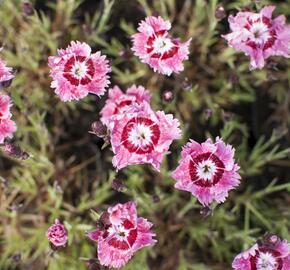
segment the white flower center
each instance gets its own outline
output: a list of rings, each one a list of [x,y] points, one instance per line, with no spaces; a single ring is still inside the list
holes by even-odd
[[[199,162],[197,166],[197,176],[198,174],[199,178],[204,179],[208,181],[212,181],[213,177],[215,174],[217,169],[216,166],[213,161],[209,160],[205,160],[200,162]]]
[[[87,71],[86,62],[75,62],[74,66],[73,66],[71,71],[76,78],[80,79],[84,77],[86,75]]]
[[[153,49],[154,47],[153,53],[158,53],[162,54],[170,50],[174,45],[170,39],[165,37],[161,37],[157,37],[156,38],[153,43]]]
[[[277,268],[277,262],[275,258],[271,253],[267,252],[263,253],[260,253],[256,264],[257,270],[276,270]]]
[[[270,37],[269,29],[267,25],[266,25],[262,22],[256,22],[251,26],[250,31],[252,34],[252,38],[251,38],[255,43],[260,45],[266,43],[267,41]]]
[[[108,229],[108,233],[111,235],[113,235],[119,240],[123,240],[127,238],[129,234],[128,230],[127,230],[121,225],[117,226],[113,226]]]
[[[131,143],[135,146],[142,146],[150,144],[151,142],[152,130],[151,132],[150,126],[147,126],[143,124],[139,124],[137,123],[132,129],[129,134],[128,138]]]

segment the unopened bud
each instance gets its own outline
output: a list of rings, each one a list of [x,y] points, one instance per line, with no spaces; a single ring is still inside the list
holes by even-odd
[[[24,160],[25,160],[29,158],[29,154],[21,149],[19,146],[11,143],[5,143],[3,148],[2,146],[3,151],[8,155],[14,158],[18,158]]]
[[[213,113],[211,109],[207,109],[204,111],[205,119],[207,120],[211,117]]]
[[[101,138],[105,138],[107,135],[107,127],[104,125],[103,125],[101,121],[96,121],[92,123],[91,127],[92,131],[90,132]]]
[[[125,188],[124,184],[122,180],[118,178],[115,178],[112,182],[112,188],[117,191],[120,192],[124,190]]]
[[[169,103],[173,101],[174,97],[174,93],[170,90],[165,90],[164,92],[163,90],[162,97],[163,101],[167,103]]]
[[[15,263],[19,263],[21,261],[21,257],[22,257],[20,252],[16,252],[18,253],[14,253],[11,258],[11,260]]]
[[[12,84],[12,80],[14,79],[10,79],[5,81],[0,82],[0,89],[3,88],[7,88]]]
[[[192,88],[192,81],[191,83],[187,77],[185,77],[181,84],[182,88],[187,91],[190,91]]]
[[[24,16],[32,16],[34,13],[34,11],[32,3],[28,2],[30,1],[25,1],[24,3],[23,1],[22,8],[22,12]]]
[[[221,20],[226,17],[226,13],[224,7],[222,6],[218,6],[215,12],[215,16],[217,20]]]
[[[152,199],[153,203],[157,203],[160,202],[160,198],[157,194],[153,194],[152,197]]]
[[[200,213],[202,216],[207,217],[212,214],[213,211],[212,208],[211,208],[208,206],[203,206],[205,207],[201,208]]]
[[[119,52],[119,56],[126,60],[130,59],[133,55],[132,54],[131,50],[127,48],[122,48]]]
[[[109,218],[110,216],[108,212],[106,211],[102,213],[98,221],[97,222],[96,226],[100,229],[104,229],[106,226],[107,225],[111,224],[110,223],[110,219]]]
[[[101,270],[101,267],[99,263],[96,259],[89,259],[86,264],[87,264],[88,270]]]

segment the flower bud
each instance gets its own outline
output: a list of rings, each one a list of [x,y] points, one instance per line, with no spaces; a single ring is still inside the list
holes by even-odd
[[[226,13],[224,7],[222,6],[218,6],[215,12],[215,16],[217,20],[221,20],[226,17]]]
[[[14,158],[18,158],[24,160],[28,159],[29,158],[29,154],[21,149],[19,146],[11,143],[5,143],[4,147],[2,148],[5,153],[10,156]]]
[[[30,1],[25,1],[24,3],[23,1],[22,8],[22,12],[24,16],[32,16],[34,13],[34,11],[32,3],[28,2]]]
[[[103,125],[101,121],[96,121],[92,123],[91,127],[92,131],[90,132],[101,138],[105,138],[107,135],[107,127],[104,125]]]
[[[112,182],[112,188],[117,191],[120,192],[124,190],[125,188],[123,181],[119,178],[115,178]]]
[[[57,219],[56,219],[54,224],[51,226],[49,228],[46,233],[46,235],[48,239],[52,245],[51,246],[53,250],[57,249],[58,247],[65,246],[68,240],[68,233],[64,225]]]
[[[163,90],[162,96],[162,100],[167,103],[168,103],[172,102],[174,98],[174,94],[173,91],[169,90],[165,90],[164,92]]]

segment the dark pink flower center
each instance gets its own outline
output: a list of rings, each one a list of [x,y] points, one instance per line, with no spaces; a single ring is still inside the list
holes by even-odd
[[[196,185],[203,187],[211,187],[217,184],[221,179],[222,178],[225,166],[223,162],[214,154],[209,152],[207,152],[199,155],[191,159],[189,163],[189,172],[192,182]]]
[[[283,266],[283,261],[281,257],[281,253],[273,249],[265,247],[261,247],[256,253],[255,256],[251,256],[250,260],[251,264],[251,270],[281,270]]]
[[[111,225],[108,226],[104,234],[103,233],[103,238],[108,238],[108,244],[113,247],[117,249],[123,250],[127,250],[131,248],[134,244],[136,242],[138,231],[137,233],[137,228],[135,228],[132,222],[127,219],[123,221],[121,225],[117,226]]]
[[[150,56],[153,58],[159,58],[163,60],[165,60],[172,57],[177,53],[179,48],[177,43],[174,39],[169,36],[166,30],[162,30],[158,32],[157,32],[152,36],[148,38],[146,46],[147,50],[147,53],[152,55]]]
[[[152,152],[157,144],[159,140],[160,136],[160,130],[158,125],[150,119],[142,117],[135,117],[128,121],[124,128],[122,133],[121,138],[122,143],[127,150],[132,153],[143,154]]]
[[[81,85],[85,85],[91,82],[95,73],[95,70],[94,65],[92,59],[84,57],[85,56],[73,56],[69,58],[64,67],[64,71],[63,76],[73,85],[77,86]]]
[[[261,18],[257,18],[256,20],[252,20],[249,16],[247,24],[244,27],[249,31],[251,35],[246,42],[247,45],[254,49],[260,48],[264,50],[271,48],[274,44],[277,38],[275,29],[273,29],[271,20],[264,16]]]

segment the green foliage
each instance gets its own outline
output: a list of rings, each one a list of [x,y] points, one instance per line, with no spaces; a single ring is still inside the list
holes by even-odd
[[[85,235],[86,231],[93,229],[97,218],[109,205],[130,200],[138,201],[138,212],[152,222],[158,238],[158,244],[153,248],[141,249],[124,269],[129,270],[163,269],[168,270],[219,270],[229,269],[234,255],[248,247],[267,230],[290,240],[290,214],[288,204],[290,197],[289,171],[290,136],[290,65],[287,59],[277,58],[278,70],[266,68],[260,71],[248,72],[248,58],[227,47],[220,35],[228,32],[227,20],[217,21],[214,15],[217,5],[223,5],[229,16],[247,5],[256,8],[275,1],[262,1],[259,5],[249,0],[222,1],[214,0],[135,0],[109,0],[99,1],[79,0],[33,1],[37,8],[33,16],[24,16],[21,10],[22,0],[1,0],[0,5],[0,36],[4,49],[1,56],[16,70],[16,77],[8,90],[14,100],[13,115],[18,127],[15,141],[32,156],[26,161],[15,160],[2,153],[0,159],[1,183],[7,181],[9,186],[0,186],[0,270],[17,269],[80,270],[87,269],[85,259],[95,257],[95,246]],[[132,166],[123,170],[123,179],[126,186],[126,192],[117,193],[110,186],[116,174],[111,164],[112,153],[109,147],[102,149],[103,142],[88,133],[91,123],[96,119],[105,99],[91,96],[79,102],[63,103],[51,91],[47,57],[56,53],[57,48],[66,47],[70,40],[81,40],[91,45],[94,50],[101,50],[108,55],[112,63],[112,83],[125,88],[134,83],[143,85],[153,92],[153,108],[174,113],[182,122],[183,138],[172,145],[171,154],[163,162],[160,173],[155,172],[148,166]],[[190,194],[173,189],[174,182],[170,174],[177,164],[181,147],[190,138],[200,141],[219,136],[236,148],[236,158],[241,167],[242,183],[238,189],[231,192],[227,202],[215,207],[213,214],[207,217],[200,215],[201,206]],[[131,47],[130,37],[136,30],[139,20],[156,12],[173,23],[172,33],[184,40],[192,38],[190,60],[185,62],[185,72],[168,78],[155,73],[135,57],[121,55]],[[55,218],[62,218],[69,231],[69,245],[60,251],[52,252],[44,233]],[[170,104],[164,104],[160,97],[164,89],[173,89],[176,99]],[[290,16],[290,1],[276,1],[278,11]],[[12,256],[21,252],[21,262],[13,262]],[[205,113],[208,108],[214,113],[208,120]],[[152,197],[156,193],[161,201],[154,204]],[[184,87],[185,77],[193,87]],[[11,206],[19,205],[18,209],[11,210]]]

